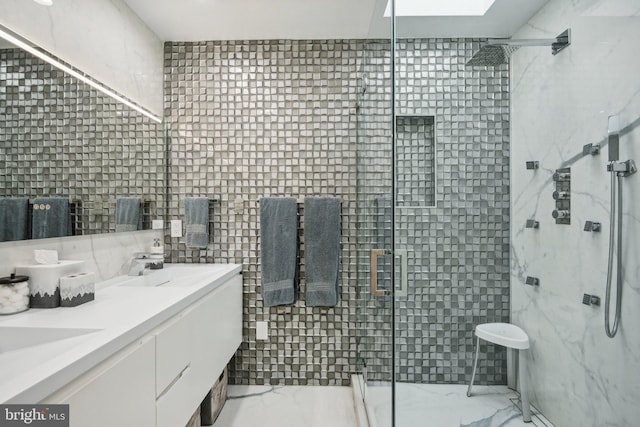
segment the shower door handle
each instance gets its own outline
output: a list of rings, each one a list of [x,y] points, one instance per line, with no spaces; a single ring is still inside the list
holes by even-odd
[[[370,254],[370,258],[371,292],[372,296],[384,296],[389,294],[391,290],[378,289],[377,272],[377,260],[378,256],[387,255],[391,253],[389,250],[383,249],[372,249]]]
[[[395,295],[398,297],[406,297],[408,290],[408,268],[407,249],[399,249],[394,252],[400,259],[400,287],[396,289]]]

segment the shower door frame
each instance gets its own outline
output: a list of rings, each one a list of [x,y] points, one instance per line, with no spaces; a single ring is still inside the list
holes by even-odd
[[[390,335],[391,353],[390,368],[391,400],[391,418],[389,426],[396,427],[396,364],[397,359],[396,350],[396,308],[395,304],[396,290],[396,255],[404,255],[403,264],[406,260],[406,254],[398,254],[396,247],[396,221],[397,187],[396,167],[397,159],[396,146],[397,142],[396,115],[396,71],[395,67],[397,43],[396,44],[395,0],[390,0],[391,8],[391,34],[389,47],[390,51],[390,101],[391,113],[388,119],[390,124],[391,136],[390,144],[391,148],[391,184],[389,191],[391,198],[391,225],[390,248],[378,247],[370,248],[370,266],[377,264],[372,258],[381,255],[389,258],[391,272],[388,293],[383,294],[390,298]],[[366,285],[378,273],[370,268],[368,280],[361,278],[359,285],[367,288],[362,294],[367,295],[364,299],[364,307],[365,315],[368,319],[368,302],[379,295],[374,295],[374,288]],[[359,351],[358,358],[362,357],[364,364],[362,371],[363,383],[363,397],[368,416],[372,412],[367,405],[367,361],[366,356],[367,350],[365,349],[364,354]],[[365,336],[369,337],[368,324],[365,320]],[[381,249],[384,253],[378,253]]]

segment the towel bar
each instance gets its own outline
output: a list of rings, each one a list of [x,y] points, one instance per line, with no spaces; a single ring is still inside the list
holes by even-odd
[[[296,201],[297,204],[304,204],[305,197],[298,197]],[[339,197],[341,205],[344,201],[345,200],[341,197]],[[259,204],[261,199],[256,199],[255,203]],[[267,197],[287,197],[285,196],[264,196]],[[325,196],[328,197],[335,197],[333,196]],[[326,197],[324,196],[317,196],[320,197]],[[311,197],[315,197],[313,196],[308,196]]]

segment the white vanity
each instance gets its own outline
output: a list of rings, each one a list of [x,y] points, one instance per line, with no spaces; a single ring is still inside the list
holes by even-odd
[[[178,427],[186,424],[240,345],[242,338],[242,291],[241,266],[233,264],[166,264],[165,268],[140,277],[119,277],[97,285],[95,301],[71,308],[39,309],[0,318],[0,403],[68,403],[70,407],[70,425],[77,427],[93,426]]]

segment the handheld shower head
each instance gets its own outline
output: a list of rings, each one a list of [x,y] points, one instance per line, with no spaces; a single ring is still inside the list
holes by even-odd
[[[608,117],[608,158],[609,162],[618,161],[619,159],[619,133],[620,129],[619,118],[616,114]]]

